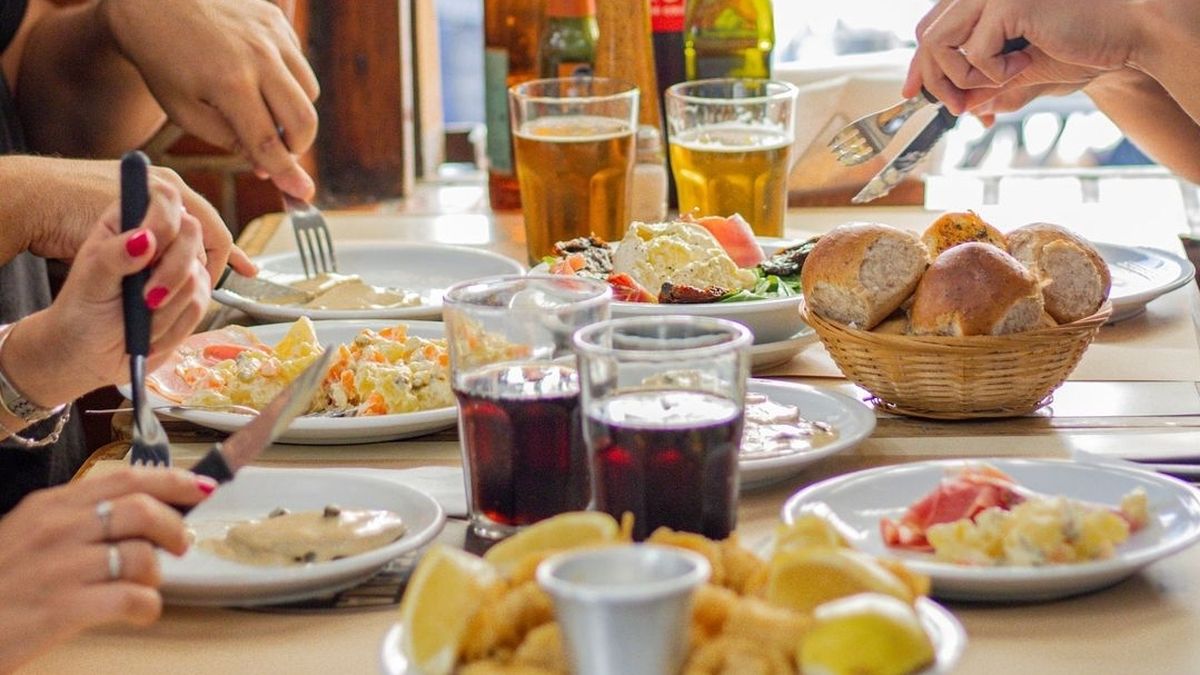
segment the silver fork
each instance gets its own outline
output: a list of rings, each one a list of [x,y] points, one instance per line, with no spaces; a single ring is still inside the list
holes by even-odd
[[[828,145],[841,164],[849,166],[860,164],[879,154],[888,144],[902,126],[914,113],[930,103],[930,98],[921,94],[900,102],[888,108],[863,116],[845,127],[831,139]]]
[[[132,465],[170,466],[171,458],[166,432],[146,401],[145,388],[146,360],[150,342],[150,313],[143,296],[145,283],[150,270],[145,269],[122,279],[123,311],[126,348],[130,360],[131,394],[134,411],[134,421],[130,460]],[[143,153],[136,151],[125,154],[121,161],[121,230],[127,231],[137,228],[145,218],[149,203],[147,176],[149,161]]]
[[[324,273],[337,272],[337,263],[331,235],[323,214],[312,204],[283,193],[283,203],[291,221],[305,275],[308,279]]]

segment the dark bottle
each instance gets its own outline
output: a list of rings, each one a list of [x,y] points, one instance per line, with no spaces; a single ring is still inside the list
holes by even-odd
[[[487,129],[487,154],[489,162],[488,188],[491,208],[495,210],[519,209],[521,204],[513,154],[507,88],[537,77],[537,55],[543,12],[543,0],[484,0],[485,39],[485,105]]]
[[[658,102],[660,109],[665,111],[665,102],[662,95],[668,87],[685,80],[684,48],[685,0],[650,0],[652,41],[658,90]],[[669,204],[673,207],[677,205],[677,196],[672,172],[669,166],[669,157],[667,157],[668,195]],[[663,136],[665,144],[667,136]]]
[[[544,78],[570,77],[580,75],[591,75],[595,67],[596,49],[599,33],[596,18],[595,0],[549,0],[546,9],[546,16],[539,47],[539,75]]]
[[[770,78],[770,56],[774,46],[773,14],[770,0],[687,0],[684,36],[685,73],[688,80],[729,77],[746,78]]]

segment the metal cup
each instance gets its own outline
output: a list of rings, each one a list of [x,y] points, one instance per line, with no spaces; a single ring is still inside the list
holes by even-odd
[[[572,551],[554,556],[540,565],[537,571],[538,583],[551,595],[575,673],[579,675],[664,675],[677,673],[685,660],[693,590],[711,575],[711,567],[704,557],[691,551],[645,544]]]

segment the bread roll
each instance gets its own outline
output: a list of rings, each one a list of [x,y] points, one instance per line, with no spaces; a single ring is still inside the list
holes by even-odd
[[[929,250],[932,260],[953,246],[972,241],[978,241],[992,244],[1007,251],[1007,247],[1004,235],[987,223],[973,211],[945,213],[931,224],[922,235],[922,241]]]
[[[912,292],[928,263],[926,249],[913,234],[887,225],[868,223],[851,223],[837,227],[818,241],[806,260],[801,275],[802,288],[809,307],[820,316],[868,331],[898,308]]]
[[[1099,252],[1087,240],[1060,226],[1046,223],[1035,223],[1014,230],[1008,237],[1009,252],[1032,271],[1043,282],[1043,294],[1046,311],[1059,323],[1071,323],[1095,313],[1108,297],[1111,287],[1111,272]]]
[[[911,331],[918,335],[1000,335],[1025,331],[1042,325],[1043,302],[1039,281],[1032,273],[1006,252],[992,245],[979,242],[969,242],[951,248],[936,258],[918,284],[910,311]]]

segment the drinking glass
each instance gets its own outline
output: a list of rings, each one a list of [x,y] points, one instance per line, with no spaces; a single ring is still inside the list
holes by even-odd
[[[529,260],[532,264],[553,253],[553,246],[557,241],[595,234],[607,240],[619,240],[628,224],[632,183],[630,178],[635,158],[634,143],[639,92],[634,85],[608,78],[572,77],[530,81],[510,88],[509,97],[513,136]]]
[[[627,511],[634,515],[634,538],[640,541],[660,526],[702,534],[713,539],[726,539],[735,527],[738,486],[737,458],[741,439],[751,333],[742,325],[722,319],[694,316],[621,318],[581,328],[573,338],[579,361],[584,430],[591,466],[594,507],[619,518]]]
[[[666,90],[665,101],[669,133],[670,161],[677,188],[680,213],[728,216],[738,213],[747,220],[756,235],[780,237],[784,232],[790,150],[794,140],[794,111],[798,89],[789,83],[769,80],[743,79],[711,79],[676,84]]]
[[[610,287],[605,282],[569,276],[530,275],[494,277],[460,283],[445,291],[443,312],[449,349],[452,387],[459,403],[459,430],[470,519],[475,535],[491,539],[505,537],[523,526],[562,512],[587,508],[590,500],[590,484],[579,410],[579,382],[569,336],[579,327],[609,318]]]

